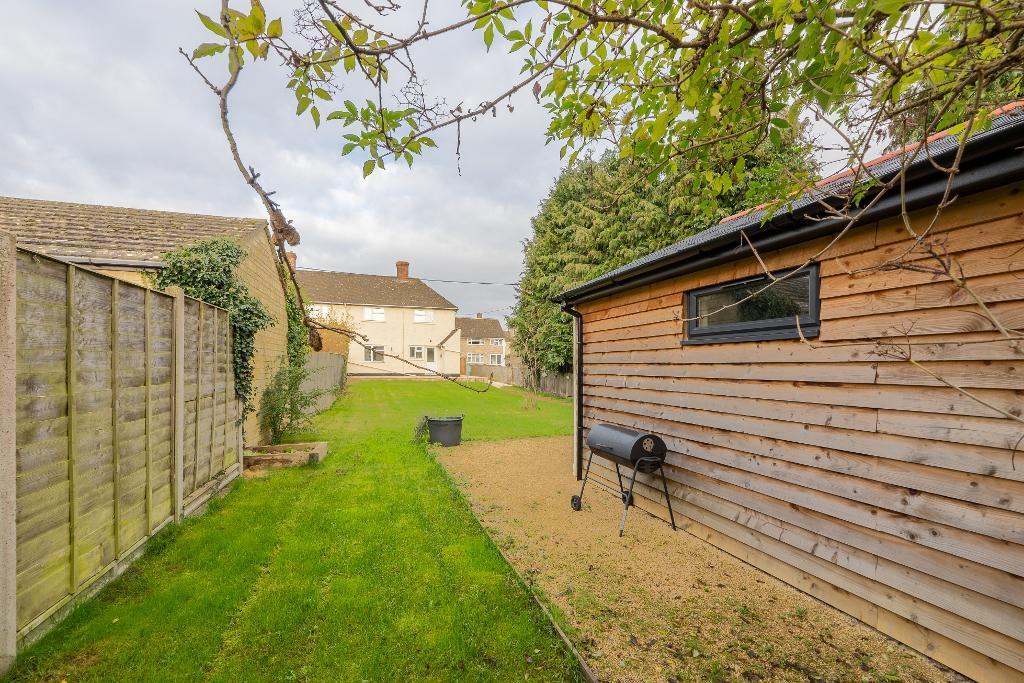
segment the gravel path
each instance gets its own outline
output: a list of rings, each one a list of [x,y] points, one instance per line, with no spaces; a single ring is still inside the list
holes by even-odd
[[[616,536],[622,508],[617,497],[589,486],[582,512],[572,513],[568,499],[579,487],[570,470],[571,436],[503,441],[481,441],[439,451],[439,458],[469,497],[475,513],[518,570],[553,607],[561,622],[602,681],[955,681],[954,674],[866,626],[682,531],[675,532],[665,523],[636,509],[631,510],[624,539]],[[635,576],[654,577],[651,586],[634,586]]]

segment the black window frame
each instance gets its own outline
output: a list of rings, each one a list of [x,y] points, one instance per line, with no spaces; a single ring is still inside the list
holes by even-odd
[[[808,272],[808,313],[799,316],[799,330],[795,316],[761,320],[719,324],[698,328],[696,316],[696,301],[699,296],[756,282],[769,283],[768,275],[761,275],[708,286],[686,292],[686,306],[687,316],[685,345],[776,340],[799,339],[802,333],[805,338],[816,338],[820,332],[820,275],[818,262],[801,268],[793,268],[773,273],[778,278],[799,270]]]

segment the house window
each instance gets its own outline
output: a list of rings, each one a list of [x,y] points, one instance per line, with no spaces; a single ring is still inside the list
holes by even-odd
[[[777,273],[776,277],[790,276],[764,289],[771,281],[767,275],[760,276],[699,289],[687,293],[687,316],[696,318],[687,322],[687,344],[734,342],[799,338],[801,330],[805,337],[817,337],[820,328],[819,271],[816,263],[797,271],[794,269]]]
[[[429,363],[433,363],[435,360],[435,347],[413,346],[409,346],[409,358],[415,360],[424,360]]]
[[[384,346],[368,346],[364,348],[364,361],[369,362],[384,362]]]
[[[503,365],[503,358],[502,354],[489,354],[489,365],[495,365],[499,366]]]
[[[418,309],[414,310],[413,321],[415,323],[432,323],[434,319],[433,311]]]
[[[484,353],[468,353],[467,356],[467,364],[484,364]]]
[[[492,338],[490,341],[491,345],[498,346],[502,346],[504,342],[504,338]]]
[[[468,345],[483,345],[483,339],[469,339],[468,341]]]
[[[307,306],[308,314],[311,318],[325,320],[330,318],[330,306],[321,304],[311,304]]]
[[[363,312],[363,321],[385,321],[385,313],[383,308],[375,307],[364,307]]]

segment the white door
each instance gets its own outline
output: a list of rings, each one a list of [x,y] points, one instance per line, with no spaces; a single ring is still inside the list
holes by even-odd
[[[435,347],[426,347],[425,352],[425,366],[431,370],[437,371],[438,367],[437,358],[437,351]]]

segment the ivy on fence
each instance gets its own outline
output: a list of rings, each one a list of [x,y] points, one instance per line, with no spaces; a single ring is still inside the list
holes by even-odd
[[[187,295],[228,310],[233,337],[233,360],[236,394],[243,403],[245,414],[252,410],[253,359],[256,333],[274,323],[274,319],[236,274],[236,270],[246,255],[245,250],[231,239],[217,238],[200,241],[164,254],[160,258],[166,266],[152,278],[155,286],[162,289],[173,286],[180,287]],[[291,346],[289,333],[289,352]]]

